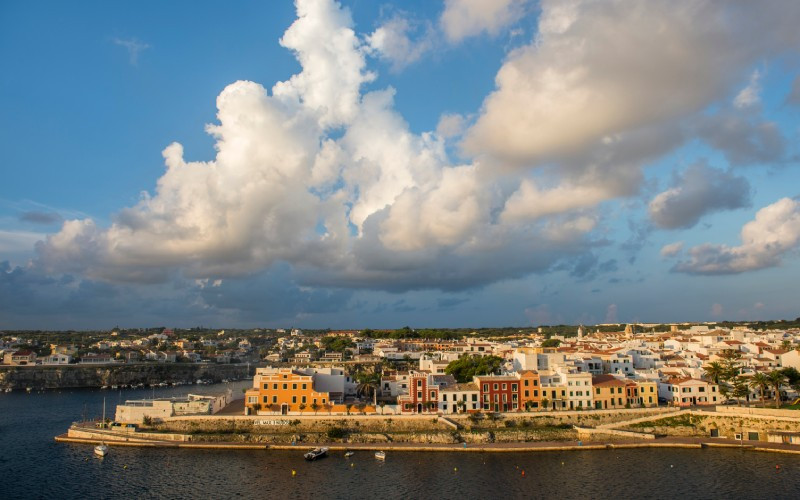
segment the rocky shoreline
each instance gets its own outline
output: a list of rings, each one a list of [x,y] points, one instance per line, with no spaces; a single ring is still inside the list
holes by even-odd
[[[54,366],[0,366],[0,390],[48,390],[82,388],[123,387],[189,384],[201,380],[211,383],[244,379],[252,376],[256,367],[245,364],[221,364],[177,363],[173,364],[143,363],[127,364],[94,366],[78,365]]]

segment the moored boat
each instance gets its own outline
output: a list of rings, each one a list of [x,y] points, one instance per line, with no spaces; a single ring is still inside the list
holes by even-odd
[[[375,458],[379,460],[385,460],[386,456],[386,455],[385,451],[379,451],[375,452]]]
[[[354,455],[354,451],[350,450],[349,450],[345,452],[344,456],[347,458],[348,458]]]
[[[109,447],[104,443],[101,444],[96,446],[95,445],[94,451],[95,455],[102,457],[106,456],[109,452]]]
[[[325,447],[321,448],[317,448],[304,454],[304,459],[311,461],[321,458],[327,455],[328,448]]]

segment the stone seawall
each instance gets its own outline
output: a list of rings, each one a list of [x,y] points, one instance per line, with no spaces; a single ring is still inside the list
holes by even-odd
[[[0,367],[0,390],[10,389],[15,390],[41,390],[75,388],[98,388],[103,386],[172,383],[186,384],[201,379],[220,383],[223,379],[236,380],[251,377],[256,367],[243,364],[218,364],[178,363],[170,364],[140,363],[138,364],[117,364],[97,366],[76,365],[23,367],[7,366]]]

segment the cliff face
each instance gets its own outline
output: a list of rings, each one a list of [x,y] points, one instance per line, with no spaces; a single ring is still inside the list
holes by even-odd
[[[35,390],[69,388],[90,388],[117,385],[130,385],[141,384],[150,385],[162,383],[189,383],[200,379],[216,382],[246,378],[253,375],[255,367],[251,367],[248,374],[248,365],[229,365],[177,363],[173,364],[133,364],[90,366],[71,365],[65,366],[52,366],[18,367],[6,366],[0,367],[0,391],[9,388],[16,390],[30,389]]]

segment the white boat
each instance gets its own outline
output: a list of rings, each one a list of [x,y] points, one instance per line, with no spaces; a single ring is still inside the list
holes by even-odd
[[[327,455],[328,448],[324,447],[322,448],[316,448],[308,453],[304,454],[305,459],[311,461],[321,458]]]
[[[95,455],[102,457],[106,456],[109,452],[109,448],[105,443],[95,446],[94,451]]]
[[[386,453],[383,451],[379,451],[375,452],[375,458],[379,460],[385,460],[386,456]]]
[[[349,450],[345,452],[344,456],[347,458],[348,458],[354,455],[354,451],[350,450]]]

